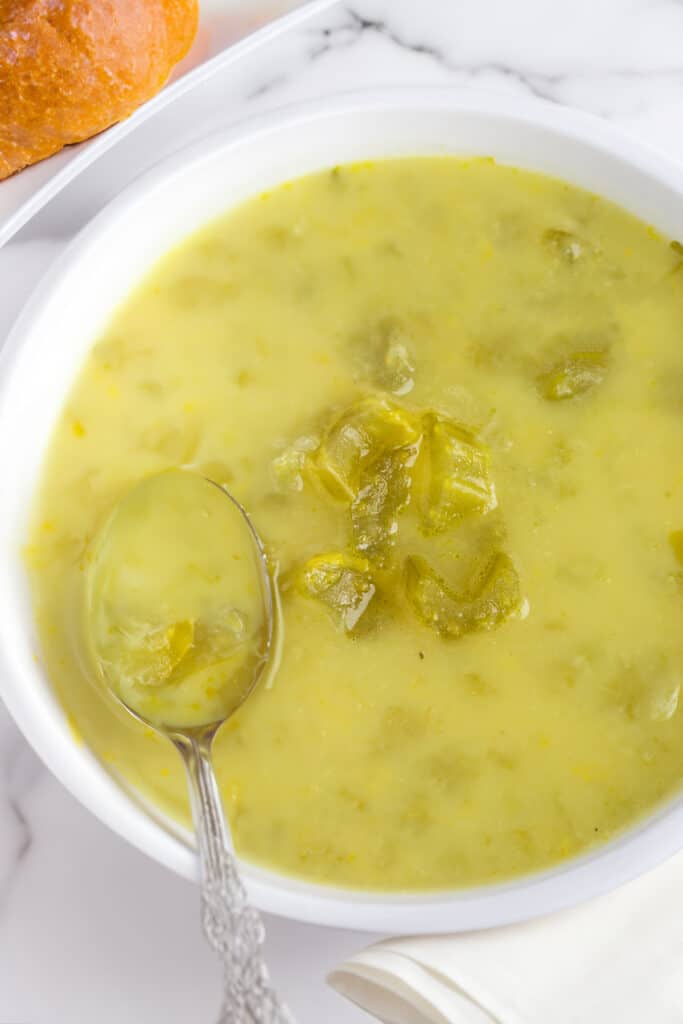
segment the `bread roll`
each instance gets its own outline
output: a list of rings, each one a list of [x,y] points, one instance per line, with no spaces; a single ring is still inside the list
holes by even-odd
[[[0,0],[0,179],[54,153],[67,144],[82,141],[126,117],[161,88],[176,63],[187,53],[197,30],[198,0]]]

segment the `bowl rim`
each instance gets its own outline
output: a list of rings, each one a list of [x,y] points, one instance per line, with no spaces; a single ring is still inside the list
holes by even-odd
[[[543,871],[470,889],[412,893],[385,893],[337,888],[303,881],[245,863],[241,864],[250,899],[262,910],[302,921],[370,931],[437,932],[491,927],[521,921],[568,906],[606,892],[652,868],[683,848],[683,792],[602,846]],[[683,167],[666,155],[640,143],[596,117],[539,100],[447,86],[356,90],[317,100],[287,105],[243,120],[177,151],[133,181],[82,229],[36,287],[0,350],[0,430],[17,360],[44,306],[109,228],[132,204],[188,166],[249,143],[259,136],[342,114],[440,110],[506,118],[556,133],[636,169],[683,198]],[[113,830],[154,859],[187,878],[197,878],[195,858],[188,844],[158,823],[107,774],[89,749],[72,741],[57,699],[11,682],[19,675],[12,653],[12,634],[4,616],[0,616],[0,695],[22,733],[53,774],[85,806]]]

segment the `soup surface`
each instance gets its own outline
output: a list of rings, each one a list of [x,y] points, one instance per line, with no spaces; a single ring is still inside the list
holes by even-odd
[[[85,674],[73,623],[91,539],[118,499],[145,474],[189,465],[228,487],[252,514],[279,576],[285,641],[279,666],[218,735],[216,765],[237,848],[244,857],[308,879],[377,889],[458,887],[532,871],[604,841],[679,787],[683,773],[683,713],[678,705],[683,669],[683,250],[613,204],[555,180],[477,159],[417,158],[342,167],[287,184],[232,211],[165,257],[114,318],[88,358],[70,394],[45,464],[28,553],[44,663],[77,734],[128,781],[180,820],[188,817],[181,762],[171,745],[112,705]]]

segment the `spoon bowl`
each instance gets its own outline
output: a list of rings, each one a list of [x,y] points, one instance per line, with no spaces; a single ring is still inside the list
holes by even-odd
[[[264,547],[245,510],[223,487],[189,470],[171,469],[143,479],[119,500],[101,527],[88,552],[84,595],[83,638],[94,674],[132,714],[150,726],[169,733],[189,733],[218,727],[247,699],[269,661],[274,629],[274,600]]]

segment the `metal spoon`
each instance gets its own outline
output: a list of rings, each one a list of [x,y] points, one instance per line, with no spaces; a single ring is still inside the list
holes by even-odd
[[[259,913],[249,906],[233,853],[212,763],[212,743],[220,727],[251,693],[268,663],[274,641],[274,591],[262,543],[244,508],[224,488],[191,471],[169,470],[143,480],[116,505],[91,546],[85,586],[83,635],[96,676],[135,718],[168,737],[182,755],[187,775],[200,863],[202,923],[206,939],[221,958],[225,975],[225,997],[218,1024],[292,1024],[293,1019],[272,988],[261,950],[265,932]]]

